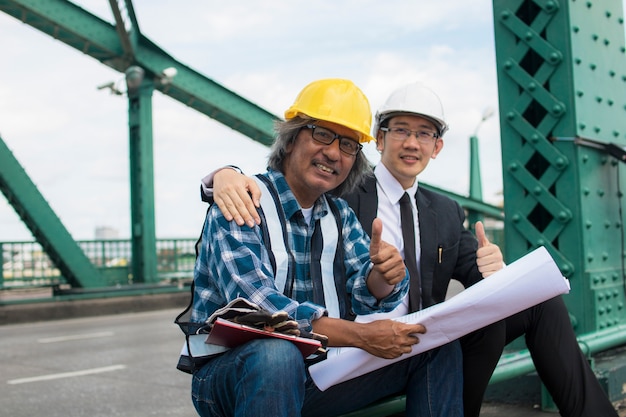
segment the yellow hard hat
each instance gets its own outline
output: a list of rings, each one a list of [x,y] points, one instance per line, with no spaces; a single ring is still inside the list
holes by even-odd
[[[353,130],[359,134],[359,142],[363,143],[375,140],[370,134],[372,117],[369,102],[363,92],[351,81],[343,79],[321,79],[309,84],[299,93],[291,107],[285,111],[285,119],[288,120],[302,114],[312,118],[340,124]]]

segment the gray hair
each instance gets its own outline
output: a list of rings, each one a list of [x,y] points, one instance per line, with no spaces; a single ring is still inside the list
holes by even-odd
[[[268,167],[277,171],[283,172],[283,165],[287,155],[285,150],[289,144],[294,142],[300,130],[308,124],[314,122],[314,119],[307,119],[297,116],[293,118],[285,121],[281,120],[276,121],[274,127],[276,137],[269,154],[268,161]],[[330,192],[333,194],[340,197],[350,192],[363,183],[367,175],[372,175],[372,169],[370,164],[361,150],[355,157],[355,161],[345,181],[336,188]]]

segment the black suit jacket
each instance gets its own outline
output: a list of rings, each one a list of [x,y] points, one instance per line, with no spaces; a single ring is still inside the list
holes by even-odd
[[[420,269],[422,288],[422,305],[426,307],[444,301],[449,283],[452,278],[459,280],[466,288],[483,279],[476,264],[477,239],[464,226],[465,214],[462,208],[453,200],[440,194],[418,187],[416,198],[419,222],[421,252]],[[368,177],[363,185],[353,192],[343,197],[353,209],[367,233],[371,236],[372,222],[377,214],[378,201],[375,176]]]

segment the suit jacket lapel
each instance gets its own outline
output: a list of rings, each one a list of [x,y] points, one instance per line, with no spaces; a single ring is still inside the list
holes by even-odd
[[[358,195],[358,207],[353,207],[354,211],[358,214],[359,220],[366,233],[371,237],[372,229],[372,223],[377,214],[377,205],[378,207],[377,193],[376,180],[374,175],[372,175],[367,177],[363,185],[359,188]],[[349,200],[349,204],[352,205]]]
[[[419,188],[415,196],[418,209],[418,215],[420,227],[420,246],[421,250],[420,267],[420,274],[422,289],[422,296],[423,308],[434,304],[433,292],[438,293],[446,289],[435,289],[434,285],[438,284],[435,276],[437,267],[438,246],[440,242],[438,235],[438,216],[429,198]],[[356,213],[366,233],[371,236],[372,221],[376,217],[378,204],[376,182],[375,177],[371,176],[367,178],[364,184],[356,191],[345,197],[346,200]]]

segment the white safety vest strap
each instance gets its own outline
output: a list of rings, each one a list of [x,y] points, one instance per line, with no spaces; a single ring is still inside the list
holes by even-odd
[[[273,198],[271,193],[264,182],[255,176],[254,178],[261,191],[261,196],[260,203],[264,213],[267,229],[270,239],[272,252],[274,255],[276,263],[275,280],[275,285],[278,291],[283,293],[285,287],[289,264],[289,257],[284,240],[284,225],[281,221],[277,210],[276,203]]]
[[[285,288],[289,264],[289,256],[284,239],[284,229],[285,225],[278,214],[278,210],[276,206],[280,202],[275,202],[271,193],[264,182],[258,178],[254,177],[261,191],[260,203],[263,210],[267,229],[271,243],[271,249],[276,261],[275,284],[277,290],[283,293]],[[330,317],[340,318],[339,303],[334,278],[333,268],[338,236],[337,222],[325,199],[325,203],[328,214],[322,218],[320,222],[324,243],[321,258],[321,268],[325,307],[328,311]]]
[[[329,317],[336,318],[340,318],[339,302],[334,277],[334,270],[333,268],[337,245],[338,235],[337,223],[334,215],[329,206],[327,201],[325,200],[326,209],[328,214],[320,219],[320,223],[322,231],[323,243],[324,243],[321,258],[321,267],[323,290],[324,292],[325,306],[329,313]]]

